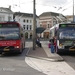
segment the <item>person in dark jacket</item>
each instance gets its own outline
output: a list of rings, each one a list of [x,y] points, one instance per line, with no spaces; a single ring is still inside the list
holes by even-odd
[[[54,53],[55,51],[54,42],[54,38],[52,38],[48,41],[50,41],[50,47],[51,53]]]
[[[40,47],[42,47],[39,39],[40,38],[36,38],[36,44]]]
[[[50,44],[51,52],[52,53],[54,53],[55,50],[53,41],[51,41],[51,46]]]

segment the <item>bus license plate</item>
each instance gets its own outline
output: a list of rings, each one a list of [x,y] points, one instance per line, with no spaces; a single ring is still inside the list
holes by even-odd
[[[4,49],[4,51],[9,51],[9,49]]]

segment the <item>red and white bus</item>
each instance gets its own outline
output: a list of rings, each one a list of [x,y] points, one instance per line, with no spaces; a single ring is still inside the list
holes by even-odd
[[[15,22],[0,22],[0,53],[7,52],[15,52],[22,53],[22,52],[25,47],[25,38],[22,27],[21,27],[19,23]]]

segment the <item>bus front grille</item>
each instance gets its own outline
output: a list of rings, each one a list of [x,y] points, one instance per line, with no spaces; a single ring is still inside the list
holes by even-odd
[[[71,49],[69,48],[75,49],[75,46],[65,46],[65,49]]]

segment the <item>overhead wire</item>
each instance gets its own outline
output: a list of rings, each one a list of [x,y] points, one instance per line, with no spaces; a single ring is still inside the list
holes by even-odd
[[[58,8],[58,10],[62,9],[70,3],[72,2],[72,0],[68,2],[64,5]]]
[[[57,8],[57,7],[53,5],[49,5],[36,3],[36,5],[48,6],[53,6],[51,7]],[[22,4],[32,3],[34,1],[28,1],[30,2],[25,2],[19,3],[19,5]],[[71,1],[67,3],[61,7],[58,8],[60,9],[64,7],[70,3],[71,2],[73,1],[71,0]],[[17,6],[17,4],[12,4],[15,5]],[[13,1],[14,0],[12,0],[12,1]]]
[[[72,7],[73,5],[70,6],[62,10],[63,11],[64,11]],[[75,5],[75,4],[74,3],[74,5]]]
[[[72,5],[62,10],[63,11],[64,11],[72,7],[73,5],[72,3]],[[74,5],[75,5],[75,4],[74,3]]]
[[[58,8],[59,9],[58,10],[62,9],[64,10],[61,11],[64,11],[68,9],[69,8],[73,6],[68,7],[64,9],[63,9],[65,6],[66,6],[72,2],[72,0],[68,2],[64,5]],[[57,8],[56,6],[52,5],[48,5],[44,4],[36,3],[36,5],[49,6],[56,8]],[[19,5],[20,7],[20,4],[25,4],[34,2],[32,1],[28,1],[30,2],[25,2],[19,3]],[[18,6],[17,4],[13,4],[13,6],[16,5],[14,6]],[[12,0],[12,4],[13,2],[13,0]]]
[[[72,0],[66,3],[66,4],[62,6],[62,8],[66,6],[70,3],[72,2]]]
[[[70,8],[72,6],[74,5],[72,5],[70,6],[64,9],[63,9],[65,6],[66,6],[72,2],[72,0],[70,1],[64,5],[60,7],[59,8],[58,10],[62,9],[64,10],[61,11],[63,11]]]

